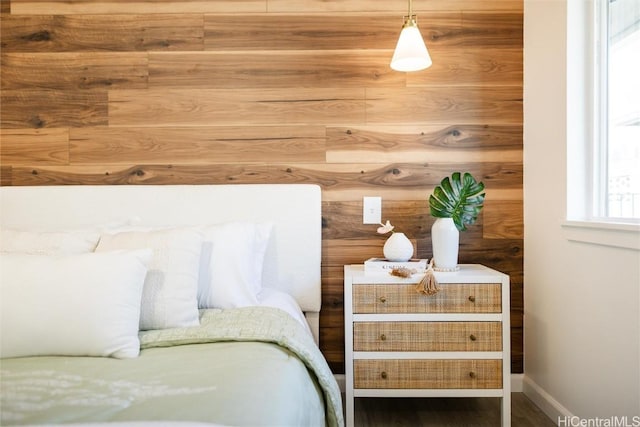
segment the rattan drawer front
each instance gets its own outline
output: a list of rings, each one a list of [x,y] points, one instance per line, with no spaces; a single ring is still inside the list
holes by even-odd
[[[374,313],[501,313],[501,284],[484,284],[440,284],[440,291],[435,295],[427,296],[416,291],[413,284],[402,285],[394,284],[363,284],[353,285],[353,312],[357,314]]]
[[[353,326],[354,339],[353,344],[354,351],[502,351],[502,322],[355,322]]]
[[[497,389],[502,388],[502,360],[494,360],[420,359],[399,360],[393,359],[383,359],[379,360],[354,360],[354,388],[359,389]]]

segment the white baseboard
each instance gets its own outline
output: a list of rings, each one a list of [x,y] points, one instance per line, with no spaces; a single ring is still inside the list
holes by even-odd
[[[547,392],[530,378],[525,376],[523,380],[523,391],[525,395],[549,417],[553,421],[557,424],[559,419],[570,419],[575,416],[556,400]]]
[[[523,382],[524,374],[511,374],[511,392],[523,392]],[[340,388],[341,392],[345,392],[346,383],[346,379],[344,374],[333,374]]]

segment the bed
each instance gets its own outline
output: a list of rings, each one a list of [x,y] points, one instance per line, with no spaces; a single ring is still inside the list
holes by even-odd
[[[317,345],[320,304],[321,194],[318,185],[183,185],[0,187],[0,328],[0,395],[0,424],[4,425],[183,426],[218,425],[241,426],[339,426],[344,425],[339,387]]]

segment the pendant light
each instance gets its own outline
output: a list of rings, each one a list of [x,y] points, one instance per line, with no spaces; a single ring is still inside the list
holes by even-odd
[[[417,25],[417,18],[412,12],[412,1],[409,0],[409,12],[407,16],[404,16],[404,23],[390,65],[393,70],[405,72],[424,70],[433,64],[420,32]]]

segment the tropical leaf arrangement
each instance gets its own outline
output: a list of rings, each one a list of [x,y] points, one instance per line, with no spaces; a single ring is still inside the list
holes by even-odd
[[[452,218],[455,225],[458,230],[463,231],[467,229],[467,225],[474,224],[483,206],[485,196],[483,183],[478,181],[469,173],[454,172],[451,176],[444,178],[429,197],[430,215],[437,218]]]

